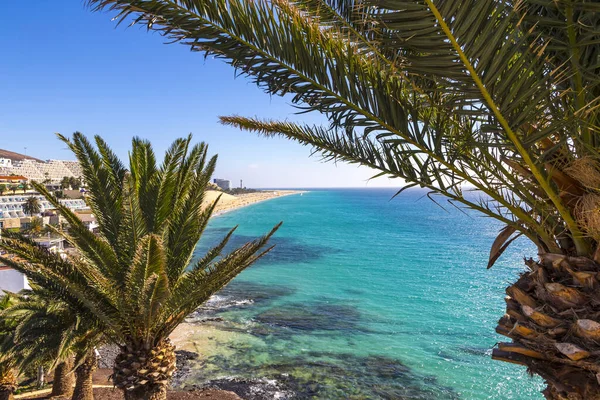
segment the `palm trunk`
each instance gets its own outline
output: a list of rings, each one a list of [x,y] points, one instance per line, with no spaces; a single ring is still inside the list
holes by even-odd
[[[73,392],[74,378],[72,371],[73,364],[71,359],[67,359],[63,362],[59,363],[55,369],[51,397],[71,397]]]
[[[0,368],[0,400],[13,400],[13,395],[17,387],[17,382],[16,377],[11,369]]]
[[[84,362],[75,369],[76,381],[72,399],[73,400],[93,400],[93,385],[92,376],[97,367],[97,358],[93,350],[87,352]]]
[[[570,257],[554,254],[541,254],[539,262],[526,260],[529,271],[521,275],[518,281],[507,289],[507,310],[496,328],[497,332],[512,339],[512,343],[499,343],[494,352],[492,358],[527,366],[529,371],[540,375],[548,385],[543,393],[548,400],[600,400],[600,293],[598,293],[600,265],[585,257]]]
[[[167,386],[176,368],[176,358],[173,347],[167,338],[150,350],[131,344],[121,348],[121,352],[116,358],[114,368],[113,381],[115,386],[123,390],[125,400],[166,400]]]
[[[37,371],[37,375],[36,380],[37,388],[40,389],[45,385],[45,376],[44,367],[42,366],[38,366]]]
[[[167,396],[167,389],[165,384],[160,386],[155,386],[146,388],[142,387],[138,389],[130,390],[132,391],[126,390],[124,392],[125,400],[166,400]]]
[[[13,400],[14,398],[14,389],[11,389],[4,386],[0,386],[0,400]]]

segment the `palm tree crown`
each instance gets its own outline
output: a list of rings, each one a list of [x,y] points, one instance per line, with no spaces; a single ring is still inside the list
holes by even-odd
[[[168,341],[169,334],[196,308],[268,250],[259,253],[278,226],[265,236],[225,255],[221,254],[235,228],[214,248],[203,257],[192,262],[193,253],[218,201],[205,208],[201,207],[205,189],[215,167],[217,157],[208,158],[206,144],[191,145],[191,137],[176,140],[166,152],[162,163],[159,167],[150,143],[134,138],[129,158],[129,169],[125,167],[100,137],[95,137],[96,148],[81,133],[74,133],[72,140],[59,136],[72,150],[81,164],[88,189],[87,203],[98,220],[99,235],[91,233],[74,213],[64,206],[41,185],[34,185],[70,224],[69,232],[57,231],[77,250],[77,254],[64,259],[47,251],[28,239],[12,232],[3,237],[0,245],[16,258],[0,257],[0,261],[26,274],[31,280],[63,301],[83,318],[95,319],[103,327],[106,337],[122,346],[122,354],[116,359],[114,383],[125,391],[129,398],[164,398],[167,383],[175,368],[173,348]]]
[[[32,216],[35,214],[39,214],[41,211],[41,205],[37,197],[31,196],[27,198],[27,199],[23,205],[23,212],[28,215]]]

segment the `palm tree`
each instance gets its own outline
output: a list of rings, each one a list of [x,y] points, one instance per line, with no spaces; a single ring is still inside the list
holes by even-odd
[[[15,363],[11,351],[0,351],[0,400],[12,400],[14,393],[17,388],[17,378],[14,372]],[[14,330],[16,326],[15,321],[11,318],[7,317],[3,315],[4,310],[14,305],[16,301],[13,294],[1,293],[0,302],[0,349],[4,350],[12,348],[9,344],[13,341]]]
[[[7,189],[7,185],[5,184],[0,184],[0,195],[3,195],[4,193]]]
[[[70,187],[71,181],[69,177],[65,176],[66,177],[63,177],[60,183],[61,190],[62,189],[69,189]]]
[[[33,290],[25,290],[16,295],[18,302],[4,311],[4,316],[14,319],[16,327],[13,337],[13,342],[9,344],[20,368],[35,364],[55,369],[54,379],[51,397],[63,397],[72,396],[73,400],[93,400],[92,385],[92,374],[96,367],[96,357],[93,349],[102,343],[104,336],[96,319],[83,319],[64,302],[55,300],[52,293],[34,285]],[[73,357],[75,357],[75,379],[73,379]]]
[[[47,251],[18,233],[6,233],[0,242],[0,246],[15,257],[0,256],[0,261],[26,274],[29,279],[69,305],[84,320],[95,318],[108,339],[119,345],[121,350],[115,361],[113,383],[124,391],[126,399],[165,399],[167,384],[175,369],[174,347],[168,339],[169,334],[194,310],[271,248],[260,252],[279,225],[265,236],[223,255],[223,250],[235,229],[229,232],[221,242],[204,256],[191,263],[195,248],[218,201],[206,208],[202,207],[204,192],[215,167],[216,156],[208,159],[206,144],[191,145],[191,136],[176,140],[165,154],[162,165],[158,166],[150,143],[137,138],[133,139],[129,169],[125,167],[100,137],[95,137],[96,147],[80,133],[74,133],[72,140],[59,136],[75,154],[83,169],[88,191],[87,202],[100,225],[98,236],[90,232],[75,214],[57,200],[41,184],[33,184],[69,223],[69,233],[58,231],[78,252],[78,257],[64,259]]]
[[[22,207],[23,208],[23,212],[27,215],[32,216],[35,214],[39,214],[41,211],[41,204],[37,197],[33,196],[29,196],[25,202]]]
[[[70,177],[69,179],[69,183],[70,187],[74,190],[78,190],[80,188],[81,184],[79,179],[75,177]]]
[[[600,311],[596,273],[600,271],[600,194],[600,132],[600,43],[600,3],[592,1],[542,0],[501,1],[495,0],[416,0],[412,1],[324,0],[90,0],[92,7],[118,12],[118,19],[143,24],[173,41],[224,59],[270,94],[289,95],[302,112],[322,112],[329,118],[327,127],[233,116],[222,118],[222,122],[271,137],[279,135],[319,149],[326,159],[360,164],[379,170],[380,174],[403,179],[404,188],[419,186],[446,197],[453,205],[469,207],[506,225],[492,245],[489,267],[515,238],[522,235],[537,245],[540,259],[527,261],[527,271],[508,290],[507,311],[496,330],[512,339],[512,343],[500,343],[493,358],[525,365],[546,379],[548,398],[600,398],[600,386],[595,376],[600,372]],[[465,187],[482,194],[478,200],[464,194]]]
[[[26,230],[27,233],[34,237],[38,237],[42,234],[44,230],[44,226],[42,218],[38,217],[33,217],[30,221],[28,226]]]

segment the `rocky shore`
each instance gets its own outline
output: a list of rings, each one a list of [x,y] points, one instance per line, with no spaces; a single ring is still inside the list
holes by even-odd
[[[247,379],[231,377],[213,380],[200,384],[185,384],[191,372],[193,362],[197,361],[201,357],[198,353],[186,350],[176,350],[177,370],[171,383],[171,391],[178,394],[187,392],[194,393],[203,393],[205,397],[210,393],[210,398],[232,400],[236,399],[251,400],[286,400],[295,398],[293,391],[285,385],[286,376],[282,374],[281,381],[273,379]],[[107,385],[111,383],[107,378],[112,368],[112,361],[118,352],[117,346],[104,346],[100,351],[99,373],[107,380],[99,383]],[[113,393],[106,390],[101,393],[110,400],[117,400],[120,394],[120,390]],[[170,397],[179,399],[181,396]],[[189,399],[195,398],[192,394]]]

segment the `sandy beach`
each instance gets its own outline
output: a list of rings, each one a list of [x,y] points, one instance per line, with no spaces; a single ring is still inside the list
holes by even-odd
[[[262,191],[238,195],[232,195],[213,190],[208,190],[205,194],[204,204],[207,206],[211,204],[221,195],[219,202],[216,207],[213,216],[217,216],[230,211],[253,204],[264,201],[284,196],[303,193],[302,191],[290,190]]]

